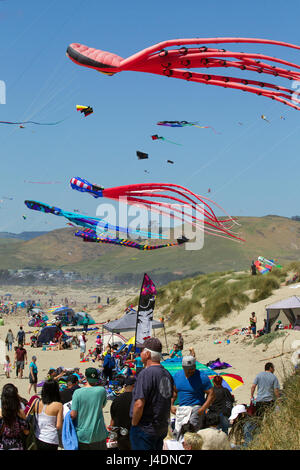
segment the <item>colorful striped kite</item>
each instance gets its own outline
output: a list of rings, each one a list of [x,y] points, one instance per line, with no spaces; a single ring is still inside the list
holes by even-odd
[[[129,247],[131,248],[135,248],[141,251],[148,251],[163,248],[181,245],[189,241],[183,236],[182,238],[178,238],[177,242],[164,244],[160,245],[156,245],[140,244],[132,240],[127,239],[113,238],[106,236],[102,235],[98,235],[94,230],[86,229],[87,230],[75,232],[75,236],[82,237],[83,241],[88,242],[105,243],[112,244]]]
[[[71,187],[76,190],[92,194],[96,198],[107,198],[124,202],[133,205],[142,207],[145,209],[157,212],[182,221],[182,223],[188,223],[207,233],[222,237],[243,241],[244,240],[231,231],[233,224],[237,224],[234,218],[230,217],[220,206],[208,198],[203,196],[198,195],[187,189],[179,185],[162,183],[151,183],[135,184],[105,189],[104,187],[92,184],[81,178],[75,177],[70,180]],[[209,203],[217,207],[225,214],[225,218],[218,218]]]

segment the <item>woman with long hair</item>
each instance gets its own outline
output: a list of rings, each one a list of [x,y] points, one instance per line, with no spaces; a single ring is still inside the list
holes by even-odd
[[[213,377],[213,386],[214,390],[215,398],[212,404],[210,405],[209,410],[210,412],[215,413],[220,417],[220,423],[218,427],[220,429],[228,435],[229,422],[229,418],[231,414],[232,406],[233,408],[234,397],[227,388],[223,387],[222,383],[223,381],[222,376],[217,375]]]
[[[24,450],[25,448],[24,442],[25,436],[29,434],[29,426],[25,419],[24,411],[21,408],[21,403],[17,388],[12,384],[6,384],[2,390],[1,398],[0,421],[0,450]]]
[[[59,436],[58,431],[62,429],[63,419],[63,406],[60,400],[59,386],[56,380],[47,380],[43,386],[41,394],[41,400],[35,403],[34,410],[36,415],[37,423],[35,431],[35,434],[37,446],[37,450],[57,450],[59,442]]]

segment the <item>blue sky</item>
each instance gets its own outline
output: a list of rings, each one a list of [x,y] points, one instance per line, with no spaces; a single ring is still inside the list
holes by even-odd
[[[180,184],[204,196],[211,187],[211,197],[231,214],[237,216],[261,216],[269,214],[288,216],[299,214],[299,149],[300,113],[275,101],[247,93],[141,73],[124,72],[113,77],[107,77],[92,70],[77,66],[65,56],[69,43],[78,42],[126,57],[146,47],[167,39],[190,37],[219,37],[226,36],[266,38],[300,44],[299,24],[300,4],[296,0],[287,2],[288,14],[277,8],[271,0],[244,2],[234,0],[205,2],[191,0],[185,3],[174,0],[144,2],[138,1],[101,2],[97,0],[4,1],[0,2],[0,79],[6,83],[6,104],[0,104],[0,120],[31,120],[48,122],[66,119],[61,125],[45,127],[28,125],[24,128],[0,125],[1,178],[0,203],[0,231],[48,230],[66,225],[59,218],[30,211],[24,205],[24,199],[34,199],[70,210],[79,209],[94,216],[97,204],[93,197],[70,190],[69,181],[72,176],[80,176],[106,187],[142,182],[166,182]],[[231,45],[230,50],[262,52],[299,63],[300,52],[281,47],[245,45]],[[215,134],[209,129],[186,128],[173,130],[155,125],[158,120],[176,120],[199,121],[200,125],[213,126],[220,134]],[[92,105],[95,113],[86,118],[75,110],[75,104]],[[178,146],[151,140],[151,134],[158,134],[182,144]],[[136,160],[136,149],[149,153],[150,159],[145,162]],[[24,181],[53,181],[61,184],[43,185],[24,183]],[[271,123],[259,118],[264,113]],[[175,161],[174,165],[167,165],[166,159]],[[2,197],[13,197],[12,202]]]

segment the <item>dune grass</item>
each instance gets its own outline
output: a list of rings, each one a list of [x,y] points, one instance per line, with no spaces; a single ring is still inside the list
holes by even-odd
[[[285,279],[289,270],[297,268],[297,263],[294,263],[286,269],[275,269],[270,273],[263,275],[252,276],[248,273],[236,273],[232,271],[218,272],[200,275],[180,281],[174,281],[158,289],[156,304],[159,307],[164,307],[163,314],[169,317],[170,323],[174,322],[181,321],[183,326],[191,323],[197,321],[197,316],[201,315],[203,319],[209,323],[213,323],[234,311],[239,311],[246,307],[250,302],[256,302],[268,298],[280,285]]]
[[[250,444],[247,449],[252,450],[299,450],[300,446],[300,402],[299,398],[300,390],[300,372],[286,377],[283,384],[281,398],[277,401],[275,409],[266,415],[261,425],[259,432],[255,435],[253,440]]]

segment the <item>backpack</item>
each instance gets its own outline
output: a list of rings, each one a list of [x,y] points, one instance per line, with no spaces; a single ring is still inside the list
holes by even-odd
[[[40,398],[36,398],[32,403],[30,407],[30,409],[26,417],[26,420],[29,424],[29,434],[26,436],[25,441],[25,449],[28,450],[37,450],[36,440],[35,433],[35,429],[37,424],[37,420],[35,412],[35,404],[40,402]]]
[[[230,417],[233,406],[232,396],[231,395],[229,391],[230,390],[224,389],[226,390],[224,394],[224,402],[222,410],[222,414],[226,417]]]

